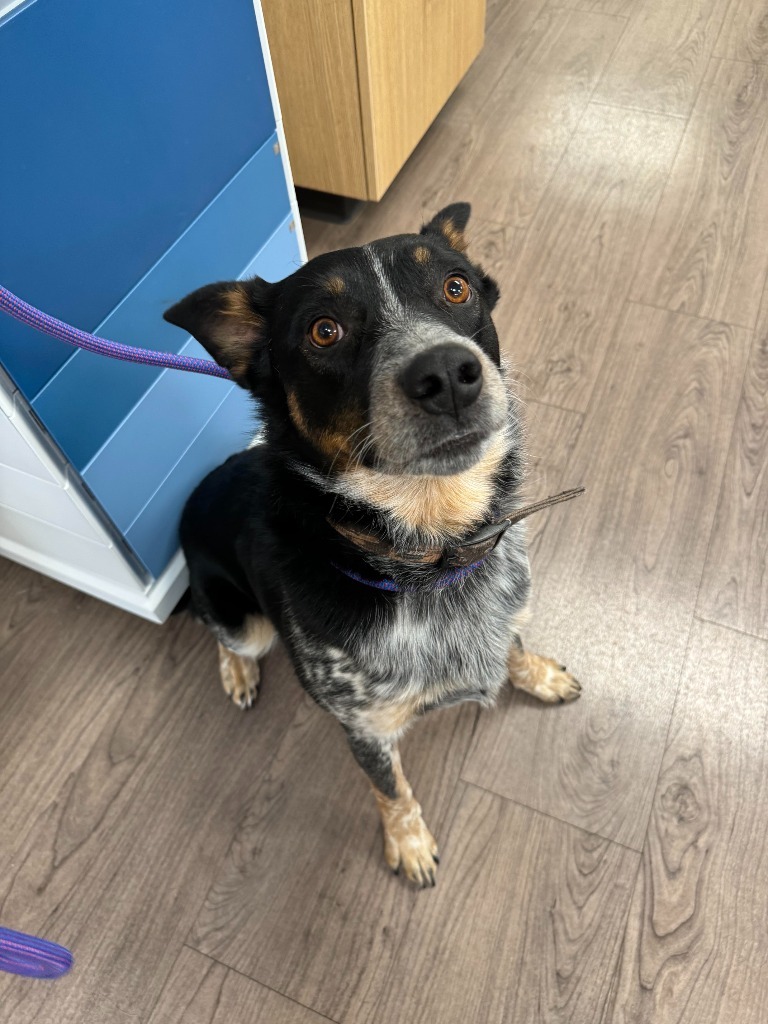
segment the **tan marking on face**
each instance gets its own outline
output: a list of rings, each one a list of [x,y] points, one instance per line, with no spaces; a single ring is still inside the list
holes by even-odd
[[[424,245],[418,245],[414,251],[413,255],[416,262],[422,265],[426,264],[430,258],[430,252]]]
[[[372,787],[382,822],[384,838],[384,853],[387,864],[394,872],[402,869],[408,879],[422,886],[434,885],[437,865],[437,844],[423,820],[421,810],[404,775],[398,750],[394,749],[392,756],[392,765],[397,794],[394,800]]]
[[[440,229],[451,247],[458,252],[464,252],[469,245],[463,231],[456,226],[450,218],[441,222]]]
[[[500,433],[493,441],[485,454],[473,467],[459,474],[444,476],[403,476],[381,473],[361,467],[351,470],[347,475],[356,495],[393,515],[410,528],[424,531],[437,538],[457,535],[485,516],[493,494],[493,478],[501,463],[506,451],[504,436]]]
[[[287,400],[289,415],[297,430],[307,439],[311,439],[312,435],[298,402],[295,392],[289,391],[287,394]]]
[[[335,467],[342,471],[349,466],[354,453],[359,450],[363,440],[362,432],[358,429],[363,425],[360,416],[354,409],[348,409],[340,413],[332,427],[314,429],[308,423],[301,409],[295,392],[291,391],[287,393],[289,415],[296,428],[315,449],[334,462]]]
[[[325,281],[327,289],[332,296],[338,297],[345,292],[345,282],[339,275],[333,275]]]
[[[510,681],[513,687],[524,691],[547,703],[560,703],[574,701],[580,696],[581,687],[577,680],[553,659],[533,654],[513,645],[508,656],[508,666]]]

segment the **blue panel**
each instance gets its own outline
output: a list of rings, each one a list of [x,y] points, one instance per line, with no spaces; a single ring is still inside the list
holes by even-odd
[[[256,256],[240,275],[244,278],[258,276],[269,282],[279,281],[296,271],[302,264],[296,233],[292,226],[292,217],[289,216],[270,240],[268,244]]]
[[[124,532],[171,471],[182,455],[233,385],[221,379],[169,370],[165,370],[82,474],[85,482],[120,530]],[[296,234],[290,229],[290,215],[247,267],[249,272],[259,272],[275,281],[295,269],[299,258]],[[187,337],[184,354],[205,357],[205,353],[195,340]],[[240,442],[240,435],[233,440],[233,451]],[[174,329],[183,340],[183,333]]]
[[[273,145],[277,136],[272,136],[99,328],[99,334],[115,341],[166,351],[178,351],[187,339],[183,332],[162,320],[162,312],[192,289],[213,280],[238,277],[254,252],[289,214],[289,199],[279,154],[275,155]],[[74,465],[82,471],[162,371],[155,368],[117,361],[79,350],[33,401],[33,408]],[[203,378],[203,387],[207,386],[220,399],[221,383]],[[278,263],[265,248],[264,258],[268,264]]]
[[[256,428],[252,405],[243,389],[233,387],[228,395],[127,532],[126,540],[154,576],[159,576],[179,547],[178,526],[184,503],[196,485],[207,473],[233,453],[246,447]]]
[[[188,445],[234,385],[221,379],[167,370],[160,377],[84,473],[82,477],[120,531],[124,532]],[[200,347],[193,339],[184,349],[184,355],[200,356]]]
[[[4,98],[0,157],[0,281],[23,298],[69,323],[91,331],[99,324],[274,130],[274,120],[252,3],[248,0],[38,0],[11,13],[0,25],[0,94]],[[0,358],[24,394],[31,399],[72,353],[69,348],[3,317],[0,326]]]

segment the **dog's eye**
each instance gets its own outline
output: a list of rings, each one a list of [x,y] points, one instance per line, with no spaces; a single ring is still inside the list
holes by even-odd
[[[468,281],[462,275],[453,274],[444,280],[443,291],[445,298],[450,302],[455,304],[467,302],[471,295],[471,290]]]
[[[328,347],[334,344],[344,336],[344,331],[340,324],[328,317],[322,317],[313,322],[309,330],[309,336],[312,343],[318,347]]]

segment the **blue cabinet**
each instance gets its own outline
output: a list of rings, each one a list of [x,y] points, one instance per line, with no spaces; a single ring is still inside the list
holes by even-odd
[[[292,185],[285,173],[283,129],[270,87],[270,65],[259,12],[249,0],[134,0],[30,0],[0,19],[0,90],[5,102],[0,156],[0,282],[30,302],[65,321],[119,342],[204,356],[197,343],[163,321],[162,311],[190,290],[209,281],[255,274],[277,281],[301,263],[303,250]],[[178,515],[187,493],[204,473],[244,444],[253,428],[253,408],[247,395],[224,380],[108,360],[67,346],[6,318],[0,318],[0,363],[16,390],[13,409],[27,410],[64,465],[68,483],[86,497],[120,549],[145,570],[144,581],[160,578],[176,552]]]

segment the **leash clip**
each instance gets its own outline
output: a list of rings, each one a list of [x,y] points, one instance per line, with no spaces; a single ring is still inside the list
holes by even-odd
[[[471,538],[460,545],[450,547],[446,549],[440,562],[440,568],[460,568],[468,566],[477,562],[495,549],[505,532],[512,524],[512,520],[508,518],[495,523],[486,525],[476,532]]]

